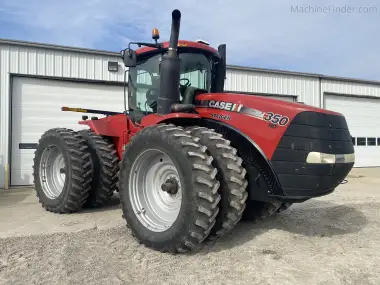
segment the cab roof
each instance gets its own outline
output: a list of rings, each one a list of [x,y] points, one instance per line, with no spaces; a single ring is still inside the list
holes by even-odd
[[[203,43],[191,41],[183,40],[179,40],[178,43],[178,48],[192,48],[207,51],[218,57],[219,56],[218,51],[214,48],[210,46]],[[156,48],[148,47],[143,47],[141,48],[136,50],[136,55],[141,55],[148,52],[154,51],[158,50]],[[168,49],[169,43],[169,41],[168,41],[160,43],[163,45],[163,49]]]

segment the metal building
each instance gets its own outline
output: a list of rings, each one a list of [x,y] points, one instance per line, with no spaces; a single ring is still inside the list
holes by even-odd
[[[8,40],[0,40],[0,188],[10,186],[21,186],[33,184],[32,169],[34,149],[42,133],[49,128],[60,126],[78,130],[83,127],[77,124],[78,114],[61,112],[61,106],[69,106],[123,111],[124,107],[123,93],[124,67],[118,53],[103,51]],[[380,166],[380,127],[375,127],[380,118],[380,82],[375,82],[293,72],[234,66],[228,66],[225,91],[250,93],[254,96],[273,96],[282,100],[302,102],[309,105],[330,109],[343,113],[346,117],[355,143],[356,157],[356,167]],[[109,61],[117,62],[116,69],[109,70]]]

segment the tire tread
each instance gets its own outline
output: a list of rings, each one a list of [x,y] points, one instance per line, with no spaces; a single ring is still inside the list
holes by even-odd
[[[96,172],[97,178],[94,177],[91,190],[88,198],[84,206],[87,207],[100,207],[107,203],[111,198],[117,189],[117,185],[119,161],[115,147],[111,139],[109,138],[98,135],[89,129],[79,131],[79,133],[84,139],[88,145],[89,148],[94,150],[98,161],[99,173]]]
[[[244,220],[246,220],[254,223],[258,223],[275,214],[280,207],[282,202],[278,201],[267,202],[257,201],[252,201],[254,200],[247,202],[247,207],[245,212],[244,213]]]
[[[39,146],[43,142],[53,137],[59,139],[62,145],[66,150],[72,166],[70,170],[72,174],[71,176],[70,185],[67,186],[68,192],[64,200],[57,206],[48,206],[41,198],[42,189],[36,189],[36,194],[42,206],[48,211],[56,213],[70,213],[75,212],[82,208],[89,194],[93,171],[90,161],[90,155],[84,140],[76,131],[65,128],[53,128],[44,133],[39,140]],[[33,162],[33,169],[34,185],[39,176],[39,165],[37,165],[36,155],[39,149],[37,148]]]
[[[219,191],[221,194],[221,199],[219,215],[217,216],[215,224],[209,235],[209,240],[215,241],[230,232],[240,220],[244,211],[248,193],[246,189],[248,185],[246,178],[245,180],[246,171],[242,165],[242,160],[237,154],[237,150],[231,146],[231,142],[218,133],[211,129],[200,126],[193,126],[185,128],[189,133],[199,139],[200,143],[206,146],[208,151],[208,154],[214,158],[213,163],[214,167],[218,170],[218,180],[221,185]]]

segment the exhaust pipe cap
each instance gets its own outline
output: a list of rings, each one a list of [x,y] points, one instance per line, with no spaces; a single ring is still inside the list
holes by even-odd
[[[175,20],[179,20],[181,17],[181,13],[178,9],[174,9],[176,10],[173,10],[172,15],[172,19]]]

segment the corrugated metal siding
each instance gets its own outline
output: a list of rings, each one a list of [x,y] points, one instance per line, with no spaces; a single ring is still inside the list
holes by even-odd
[[[115,81],[122,82],[123,80],[123,69],[122,60],[116,57],[87,54],[63,51],[59,51],[43,49],[22,47],[7,45],[0,45],[0,49],[4,52],[10,54],[9,63],[10,61],[10,68],[8,72],[21,74],[58,77],[75,78],[93,80]],[[120,62],[120,68],[118,73],[108,72],[108,60]]]
[[[306,104],[318,107],[320,106],[320,102],[319,79],[310,77],[294,76],[281,74],[263,73],[239,70],[227,70],[225,90],[234,91],[258,93],[283,95],[296,96],[298,101],[304,102]]]
[[[9,115],[10,73],[17,74],[41,76],[73,78],[88,80],[97,80],[106,81],[123,82],[124,74],[124,66],[121,59],[117,57],[105,56],[94,54],[55,50],[35,47],[28,47],[6,44],[0,44],[0,188],[4,187],[4,165],[10,162],[8,155],[9,151],[9,123],[10,113]],[[119,61],[119,73],[108,72],[108,61]]]
[[[351,82],[342,81],[324,80],[323,78],[321,86],[322,93],[328,93],[343,94],[363,96],[369,96],[380,97],[380,85],[370,84]]]

